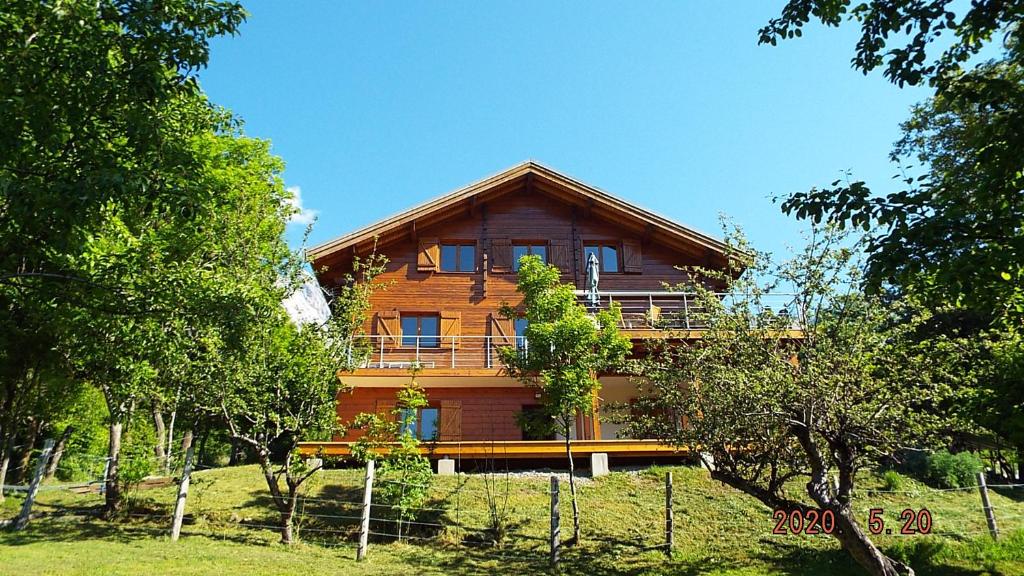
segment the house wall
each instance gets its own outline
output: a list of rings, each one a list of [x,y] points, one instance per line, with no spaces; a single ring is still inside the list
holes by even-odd
[[[461,418],[462,440],[522,440],[522,433],[515,421],[515,416],[524,406],[537,403],[534,390],[518,386],[503,388],[490,387],[482,388],[431,388],[426,390],[428,401],[432,404],[439,404],[444,400],[458,400],[461,404]],[[341,423],[348,423],[360,412],[375,413],[381,404],[394,404],[396,388],[357,388],[349,392],[343,392],[338,395],[337,413]],[[361,433],[353,431],[336,440],[352,441],[358,438]]]
[[[570,206],[540,192],[514,192],[487,203],[485,207],[441,223],[415,230],[417,236],[379,248],[390,260],[379,280],[388,284],[388,289],[374,293],[365,331],[375,334],[374,315],[381,312],[420,313],[458,312],[461,316],[461,335],[488,336],[488,316],[496,313],[503,302],[517,304],[522,298],[515,292],[517,275],[513,273],[483,273],[483,255],[494,238],[508,238],[514,243],[521,241],[547,242],[557,240],[568,242],[571,248],[572,266],[563,272],[562,281],[576,284],[579,289],[583,289],[586,275],[582,257],[584,243],[603,242],[620,245],[624,239],[639,242],[642,252],[642,273],[606,273],[601,275],[600,288],[604,291],[630,290],[657,291],[664,289],[664,283],[675,284],[686,281],[689,276],[675,266],[702,264],[697,259],[662,247],[612,223],[577,209],[576,215]],[[477,269],[475,273],[418,271],[419,238],[437,238],[443,243],[476,242]],[[321,281],[328,285],[346,270],[340,266],[321,275]]]

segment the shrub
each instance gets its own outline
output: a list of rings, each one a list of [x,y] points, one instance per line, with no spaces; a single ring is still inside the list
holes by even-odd
[[[945,488],[960,488],[975,485],[977,473],[984,471],[984,464],[978,456],[970,452],[951,453],[946,450],[942,450],[929,455],[927,463],[927,480],[934,485]]]
[[[902,491],[906,483],[906,478],[898,472],[894,470],[886,470],[881,475],[882,489],[888,491]]]

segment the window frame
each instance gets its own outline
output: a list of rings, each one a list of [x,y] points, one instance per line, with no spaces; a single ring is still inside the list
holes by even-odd
[[[543,248],[544,252],[543,261],[545,265],[550,264],[550,241],[544,240],[513,240],[511,243],[511,273],[518,273],[519,260],[515,255],[517,247],[521,248],[525,247],[527,251],[524,255],[535,255],[533,248]]]
[[[435,441],[440,437],[441,409],[440,405],[431,404],[415,409],[415,416],[411,424],[412,431],[415,437],[421,441]],[[423,410],[433,410],[435,414],[434,423],[434,434],[428,438],[424,438],[422,429],[423,415]],[[402,408],[403,413],[398,416],[404,420],[405,416],[404,412],[412,410],[408,408]],[[406,428],[401,431],[405,432]]]
[[[401,332],[399,348],[410,349],[441,349],[441,325],[440,313],[432,312],[413,312],[403,313],[399,312],[399,328]],[[422,334],[422,320],[425,318],[433,318],[436,323],[436,334]],[[406,333],[404,324],[407,318],[415,318],[417,327],[416,334],[410,335]],[[425,345],[423,342],[425,338],[433,338],[433,345]],[[406,344],[405,338],[408,336],[414,338],[412,344]]]
[[[623,274],[622,246],[621,242],[607,241],[600,240],[594,241],[588,241],[584,240],[582,243],[582,253],[583,259],[582,266],[585,275],[588,260],[587,251],[588,248],[596,248],[598,253],[599,269],[600,274]],[[606,268],[604,254],[604,248],[610,248],[615,250],[616,267],[616,271],[608,271]]]
[[[437,269],[438,273],[451,274],[474,274],[478,272],[478,246],[476,240],[462,240],[452,239],[439,241],[438,258],[438,265]],[[461,255],[463,248],[472,247],[473,251],[473,259],[472,270],[460,270],[462,261]],[[445,247],[455,247],[455,270],[448,270],[444,269],[444,251]]]

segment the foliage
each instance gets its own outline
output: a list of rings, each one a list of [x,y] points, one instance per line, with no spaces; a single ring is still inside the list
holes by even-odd
[[[381,504],[389,505],[396,514],[398,535],[401,539],[403,523],[413,510],[422,506],[427,496],[433,477],[431,465],[428,459],[420,453],[420,441],[416,434],[416,424],[418,409],[428,406],[427,396],[422,388],[416,382],[416,370],[414,370],[411,382],[396,393],[396,402],[389,414],[361,413],[355,416],[349,430],[361,430],[362,434],[350,445],[353,459],[364,464],[370,460],[380,461],[376,477]],[[388,444],[387,452],[380,455],[381,449]]]
[[[1024,32],[1017,24],[1024,13],[1024,3],[1014,1],[979,0],[966,5],[950,0],[871,0],[855,3],[850,0],[789,0],[782,10],[780,17],[773,19],[759,31],[759,43],[776,45],[779,40],[802,36],[803,26],[815,20],[826,26],[837,27],[846,19],[861,27],[862,34],[857,43],[853,67],[867,73],[885,64],[884,74],[892,83],[915,85],[927,80],[940,86],[944,80],[956,76],[966,63],[1001,32],[1006,31],[1005,42],[1018,45]],[[936,57],[932,51],[937,49],[943,51]],[[891,45],[906,42],[902,47]],[[941,38],[949,41],[935,42]]]
[[[416,423],[418,410],[428,405],[427,398],[422,388],[415,382],[415,373],[410,384],[399,391],[396,396],[397,401],[393,411],[396,442],[382,458],[377,478],[380,483],[378,492],[382,503],[391,506],[397,517],[398,538],[402,539],[403,523],[414,509],[421,507],[426,500],[433,477],[431,465],[428,459],[420,453],[420,441],[416,434]]]
[[[909,337],[919,314],[906,302],[888,303],[858,290],[856,252],[847,247],[850,240],[835,228],[813,229],[806,248],[791,261],[771,269],[761,255],[746,248],[735,253],[750,255],[748,275],[735,280],[729,271],[695,270],[726,283],[730,298],[722,299],[701,286],[686,288],[697,292],[707,328],[701,339],[688,344],[666,341],[652,347],[650,355],[638,362],[639,384],[648,391],[638,408],[659,416],[663,425],[646,430],[642,419],[627,425],[627,434],[638,437],[660,437],[690,449],[713,468],[712,477],[749,494],[773,509],[804,510],[804,500],[786,491],[791,480],[806,479],[806,493],[818,508],[832,510],[838,523],[835,536],[856,561],[873,574],[889,573],[902,567],[881,555],[860,527],[851,504],[857,472],[880,461],[902,446],[929,441],[942,422],[934,406],[948,394],[948,387],[929,373],[927,359],[907,351],[914,345]],[[803,329],[797,337],[790,333],[792,319],[766,308],[762,298],[774,288],[773,281],[795,288],[794,309]]]
[[[537,256],[523,256],[519,264],[517,291],[524,296],[521,309],[503,303],[501,314],[510,319],[522,317],[527,320],[524,348],[511,347],[500,350],[502,361],[511,376],[540,390],[543,412],[553,419],[564,438],[569,467],[574,520],[574,542],[580,539],[580,524],[570,438],[578,415],[591,413],[595,406],[595,398],[600,386],[598,374],[612,370],[622,365],[631,348],[630,340],[618,332],[621,310],[615,306],[592,314],[576,300],[573,286],[560,283],[560,272],[557,267],[547,265]]]
[[[920,295],[931,306],[953,305],[976,310],[986,318],[1003,320],[1011,330],[1019,330],[1024,317],[1024,204],[1021,200],[1024,136],[1024,69],[1016,61],[983,64],[973,73],[957,80],[947,91],[914,108],[911,119],[903,124],[903,135],[891,154],[894,161],[903,164],[905,189],[877,197],[864,182],[833,182],[832,187],[793,194],[782,203],[783,210],[801,217],[862,227],[868,231],[867,277],[873,287],[895,284],[900,290]],[[975,77],[999,78],[998,85]]]
[[[977,475],[984,470],[984,464],[978,455],[971,452],[950,453],[946,450],[941,450],[928,455],[926,472],[928,481],[941,488],[963,488],[977,485]]]
[[[900,473],[895,470],[886,470],[881,473],[880,477],[882,482],[882,489],[886,491],[899,491],[903,490],[906,484],[906,480]]]

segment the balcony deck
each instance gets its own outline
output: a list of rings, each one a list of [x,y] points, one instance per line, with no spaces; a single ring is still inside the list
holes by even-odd
[[[503,371],[500,355],[501,348],[526,348],[525,338],[518,336],[470,335],[448,336],[363,335],[356,338],[369,352],[355,375],[408,376],[409,370],[416,366],[434,375],[501,376]],[[600,292],[596,307],[587,302],[587,292],[577,291],[577,298],[591,309],[606,309],[615,303],[620,306],[622,317],[619,329],[633,340],[667,337],[682,340],[695,340],[701,338],[707,327],[702,308],[696,294],[664,291],[645,292],[625,291]],[[762,311],[793,319],[788,322],[788,337],[799,338],[801,334],[793,294],[772,294],[764,299]],[[726,300],[733,295],[721,294],[719,298]]]
[[[483,440],[453,442],[424,442],[420,447],[420,453],[432,459],[447,458],[480,459],[488,458],[509,459],[557,459],[565,457],[565,443],[561,440],[526,441],[522,440],[495,441]],[[612,440],[572,440],[573,456],[586,457],[594,453],[605,453],[610,456],[629,457],[657,457],[686,456],[689,452],[684,448],[678,448],[653,440],[616,439]],[[347,456],[351,454],[350,442],[299,442],[299,453],[306,456]],[[377,452],[387,454],[391,445],[386,445]]]

